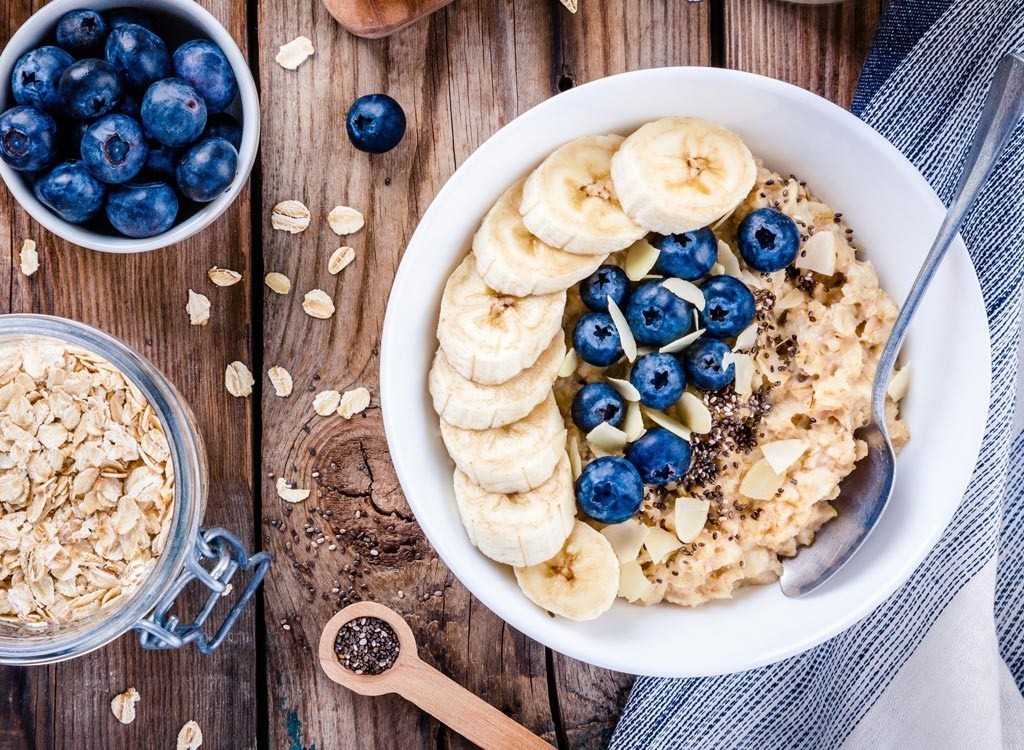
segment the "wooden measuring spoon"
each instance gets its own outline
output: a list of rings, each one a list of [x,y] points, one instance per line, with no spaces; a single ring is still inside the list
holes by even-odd
[[[412,630],[402,616],[386,606],[373,602],[360,602],[342,609],[327,622],[321,636],[318,653],[321,667],[331,680],[363,695],[376,696],[396,692],[485,750],[551,750],[552,746],[483,700],[424,662],[420,659]],[[343,624],[360,617],[378,618],[391,626],[398,638],[400,650],[394,665],[379,675],[358,675],[346,668],[339,662],[334,649],[335,639]]]

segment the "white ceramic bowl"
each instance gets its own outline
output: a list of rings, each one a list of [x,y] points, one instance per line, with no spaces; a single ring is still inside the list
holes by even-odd
[[[787,600],[775,584],[742,589],[735,598],[688,610],[665,604],[643,609],[620,600],[598,620],[581,623],[551,617],[520,593],[510,569],[489,561],[471,546],[458,516],[451,484],[452,466],[442,444],[426,384],[433,352],[439,301],[446,278],[466,252],[481,218],[497,197],[559,145],[582,135],[609,132],[628,133],[643,122],[667,115],[698,115],[732,127],[769,166],[805,179],[812,190],[846,218],[878,269],[884,287],[899,300],[906,295],[945,210],[924,179],[892,145],[848,112],[804,90],[768,78],[720,69],[669,68],[635,72],[603,79],[555,96],[508,124],[472,154],[445,185],[426,212],[407,249],[392,290],[383,331],[381,393],[387,437],[401,484],[419,523],[444,561],[475,596],[516,629],[573,658],[623,672],[678,677],[726,673],[762,666],[813,647],[862,618],[904,582],[940,536],[961,499],[975,464],[987,413],[990,368],[989,339],[980,288],[965,248],[958,239],[920,308],[903,355],[913,363],[913,382],[903,410],[914,437],[899,459],[895,492],[888,511],[861,551],[832,581],[806,599]]]
[[[132,253],[158,249],[181,241],[206,227],[222,214],[242,190],[254,165],[258,149],[260,125],[258,92],[247,63],[230,34],[209,12],[192,0],[54,0],[33,15],[18,29],[0,55],[0,112],[16,105],[10,87],[11,74],[17,60],[26,52],[43,44],[50,44],[58,20],[68,11],[85,8],[101,11],[117,8],[136,8],[150,14],[159,22],[160,32],[172,53],[182,43],[191,39],[206,38],[218,45],[228,59],[238,83],[239,95],[228,111],[242,123],[243,131],[236,178],[227,191],[166,232],[145,239],[132,239],[114,233],[104,234],[64,221],[36,199],[28,176],[0,162],[0,175],[18,202],[34,219],[51,232],[74,244],[91,249],[119,253]]]

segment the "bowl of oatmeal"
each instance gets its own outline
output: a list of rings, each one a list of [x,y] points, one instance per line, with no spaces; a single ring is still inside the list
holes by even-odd
[[[427,211],[405,254],[388,307],[382,350],[382,401],[389,443],[408,502],[439,554],[474,594],[517,629],[570,656],[619,671],[666,676],[718,674],[761,666],[812,647],[861,618],[903,582],[943,532],[970,478],[987,414],[989,370],[988,336],[978,282],[962,243],[943,267],[903,350],[907,373],[891,387],[890,428],[901,450],[893,502],[866,546],[830,584],[803,600],[786,600],[775,583],[783,563],[839,511],[830,501],[864,449],[852,433],[868,419],[869,389],[878,353],[945,211],[923,179],[891,145],[850,114],[801,89],[750,74],[691,68],[642,71],[596,81],[543,103],[500,130],[458,169]],[[637,179],[638,142],[655,153],[685,118],[698,118],[734,135],[749,153],[724,145],[726,198],[676,205],[655,179]],[[612,221],[602,213],[571,227],[543,191],[567,172],[566,145],[576,143],[588,165],[610,157],[626,219]],[[672,314],[658,331],[659,304],[643,323],[643,309],[602,310],[580,293],[580,282],[609,265],[629,273],[630,300],[643,285],[668,286]],[[509,199],[519,207],[526,229],[562,255],[531,249],[552,271],[534,278],[529,259],[504,265],[478,236]],[[656,408],[638,400],[632,381],[642,359],[664,353],[683,363],[686,395]],[[696,273],[661,269],[645,244],[668,254],[662,238],[706,229],[714,257]],[[769,209],[795,226],[798,252],[779,267],[749,251],[760,235],[749,225]],[[581,389],[607,385],[626,418],[599,425],[573,413]],[[711,338],[722,342],[716,363],[732,374],[725,386],[686,357]],[[724,311],[744,324],[716,332],[719,300],[738,284],[752,299]],[[621,345],[605,359],[598,338],[576,334],[593,316]],[[548,503],[530,525],[510,510],[515,493]],[[495,308],[516,310],[517,329],[487,333]],[[528,432],[538,449],[511,455],[512,433]],[[593,465],[596,487],[613,487],[612,496],[581,489]],[[581,201],[609,200],[605,186],[596,183]],[[592,579],[594,594],[584,602],[572,591]],[[473,308],[490,293],[492,306],[483,318]],[[531,384],[547,377],[546,393]]]

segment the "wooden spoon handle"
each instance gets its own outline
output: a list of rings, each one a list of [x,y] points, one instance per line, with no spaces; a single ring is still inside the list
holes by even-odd
[[[394,687],[402,696],[485,750],[551,750],[552,746],[480,698],[417,658],[405,665],[400,683]]]

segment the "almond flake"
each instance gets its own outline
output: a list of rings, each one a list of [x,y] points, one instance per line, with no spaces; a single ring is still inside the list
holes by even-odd
[[[314,397],[313,404],[313,408],[316,414],[324,417],[333,415],[338,408],[341,400],[341,394],[336,390],[326,390],[320,392]]]
[[[140,695],[134,687],[130,687],[126,691],[115,696],[112,700],[110,706],[113,714],[120,723],[126,725],[130,724],[136,719],[136,708],[135,704],[140,701]]]
[[[39,266],[39,260],[36,243],[30,239],[25,239],[20,252],[20,270],[25,276],[30,276],[38,270]]]
[[[639,402],[641,397],[637,388],[627,380],[609,377],[605,379],[626,401],[633,402]]]
[[[640,565],[635,559],[621,564],[618,596],[632,603],[648,595],[654,589],[654,585],[645,575]]]
[[[567,449],[573,478],[574,482],[582,474],[582,460],[580,454],[578,441],[576,435],[574,434],[569,437]]]
[[[652,527],[644,543],[644,547],[650,556],[653,563],[658,565],[662,562],[670,555],[682,546],[682,542],[675,534],[660,527]]]
[[[178,734],[177,739],[176,750],[197,750],[203,743],[203,736],[200,727],[193,719],[184,724]]]
[[[775,304],[773,310],[779,312],[798,307],[803,303],[804,295],[799,289],[793,289],[785,294]]]
[[[712,266],[709,272],[709,276],[724,275],[725,273],[725,267],[721,263],[715,262]]]
[[[908,391],[910,382],[911,370],[910,365],[906,365],[895,372],[887,388],[887,392],[890,398],[898,402],[902,400],[906,395]]]
[[[630,402],[627,406],[626,413],[622,425],[622,429],[626,433],[627,441],[631,443],[636,441],[645,434],[646,430],[644,426],[642,413],[639,403],[635,402]]]
[[[740,353],[730,352],[723,355],[722,367],[727,369],[730,364],[734,365],[734,390],[739,395],[750,395],[752,392],[752,387],[754,374],[754,360],[750,355]]]
[[[329,258],[328,265],[329,274],[336,275],[354,261],[355,257],[355,252],[352,247],[343,246],[336,249]]]
[[[342,395],[340,404],[337,409],[338,415],[346,419],[350,419],[357,414],[362,412],[369,406],[371,398],[370,392],[364,387],[360,387],[355,389],[347,391]]]
[[[636,341],[624,315],[615,301],[609,295],[608,299],[608,312],[614,323],[620,338],[620,343],[626,357],[629,362],[635,361],[637,356],[637,346]]]
[[[292,234],[302,232],[307,229],[311,221],[311,214],[309,210],[302,202],[294,200],[286,200],[275,205],[272,211],[271,220],[272,227],[276,230],[285,231]]]
[[[350,207],[344,206],[336,206],[329,213],[327,219],[330,228],[339,236],[349,235],[359,231],[363,227],[365,222],[362,213]]]
[[[293,380],[291,375],[284,367],[278,366],[269,367],[267,374],[270,381],[273,386],[278,397],[287,397],[293,392]]]
[[[572,376],[576,371],[578,364],[578,357],[573,347],[570,347],[567,352],[558,373],[558,377],[564,378]]]
[[[725,273],[730,276],[737,277],[741,276],[741,268],[738,259],[728,244],[719,239],[717,244],[718,250],[718,255],[717,262],[722,265]]]
[[[599,531],[610,543],[620,563],[627,563],[635,560],[639,554],[640,550],[650,531],[650,527],[635,518],[623,522],[607,526]]]
[[[683,279],[673,277],[667,279],[662,282],[661,286],[669,291],[676,296],[694,305],[697,310],[703,311],[706,305],[706,301],[703,291],[697,286],[691,282]]]
[[[756,321],[750,325],[738,334],[733,347],[733,351],[738,351],[751,349],[757,344],[758,328]]]
[[[302,306],[304,310],[309,316],[320,319],[328,319],[332,317],[335,311],[335,307],[333,301],[330,296],[320,289],[313,289],[304,295]]]
[[[686,390],[678,402],[678,410],[683,422],[691,432],[699,434],[708,434],[712,428],[712,416],[708,408],[701,398]]]
[[[215,266],[209,269],[208,274],[211,281],[216,285],[222,287],[226,287],[231,286],[239,282],[242,278],[242,274],[236,271],[231,270]]]
[[[196,293],[191,289],[188,289],[188,301],[185,308],[189,316],[190,324],[194,326],[206,326],[209,320],[211,305],[209,298],[202,294]]]
[[[299,36],[286,44],[281,46],[275,60],[279,64],[284,68],[288,70],[295,70],[316,51],[310,39],[304,36]]]
[[[680,495],[676,500],[674,512],[675,530],[678,539],[685,544],[693,542],[703,529],[706,523],[710,504],[709,500],[700,500]]]
[[[641,407],[642,413],[655,424],[665,429],[683,439],[689,441],[691,436],[691,430],[676,420],[671,418],[662,411],[651,409],[647,407]]]
[[[626,433],[607,422],[601,422],[593,429],[586,436],[587,441],[594,447],[599,449],[607,453],[616,453],[621,452],[625,447],[627,443]]]
[[[660,255],[660,251],[645,239],[639,239],[627,251],[624,266],[625,275],[632,281],[637,281],[645,277],[655,265]]]
[[[777,474],[767,460],[763,459],[754,464],[743,478],[740,487],[740,493],[749,498],[757,500],[767,500],[773,498],[782,486],[785,478]]]
[[[243,363],[239,361],[232,361],[225,370],[225,386],[227,390],[232,396],[239,397],[248,397],[252,392],[252,387],[255,381],[248,367]]]
[[[794,263],[795,267],[813,272],[825,276],[831,276],[835,274],[837,250],[836,245],[836,237],[833,232],[826,230],[821,230],[807,239],[803,244]]]
[[[276,484],[276,490],[279,497],[283,500],[290,503],[298,503],[307,499],[310,495],[310,490],[292,487],[289,484],[283,477],[278,477]]]
[[[776,474],[783,475],[806,451],[808,446],[802,439],[788,439],[775,441],[760,445],[764,458]]]
[[[291,289],[291,282],[289,278],[283,274],[276,272],[271,272],[265,275],[265,282],[266,286],[276,293],[281,295],[285,295],[289,293]]]
[[[677,353],[687,348],[703,335],[705,331],[704,329],[698,329],[686,335],[661,347],[658,351],[661,353]]]

